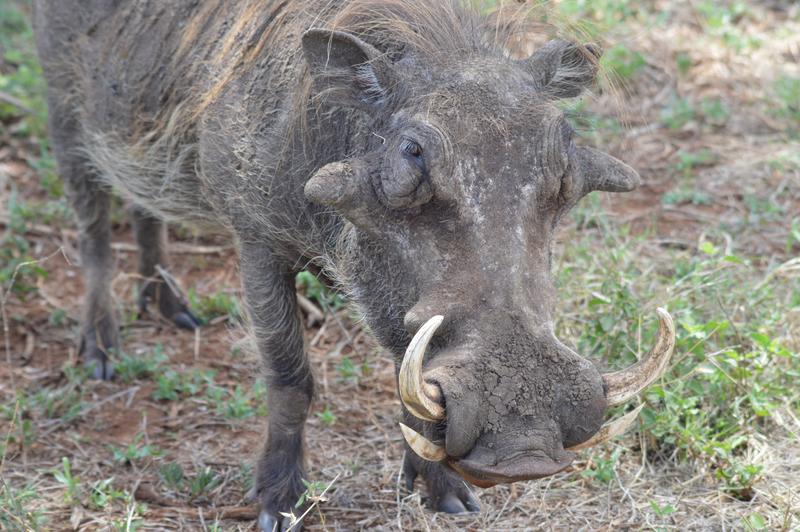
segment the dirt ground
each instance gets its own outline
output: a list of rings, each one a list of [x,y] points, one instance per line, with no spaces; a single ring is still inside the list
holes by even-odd
[[[13,414],[3,419],[5,440],[0,468],[5,484],[37,493],[26,505],[46,518],[43,528],[58,530],[252,530],[256,511],[246,500],[252,461],[261,443],[264,406],[256,387],[260,370],[237,319],[221,315],[194,334],[176,330],[153,315],[135,318],[136,257],[129,222],[121,216],[113,228],[117,266],[114,290],[122,319],[125,351],[133,356],[167,355],[155,369],[136,378],[97,382],[75,377],[76,338],[83,286],[72,223],[28,223],[25,230],[31,254],[46,273],[25,296],[3,286],[5,362],[0,364],[0,397],[7,410],[20,409],[19,392],[50,394],[53,414],[23,420]],[[759,38],[760,46],[739,51],[707,32],[691,2],[680,8],[669,2],[648,2],[652,12],[664,11],[664,25],[631,19],[621,40],[628,49],[639,51],[645,62],[616,94],[603,90],[588,99],[587,112],[596,117],[619,119],[622,129],[587,134],[587,142],[601,145],[641,172],[646,184],[629,195],[602,195],[598,205],[614,228],[628,227],[631,235],[646,235],[655,265],[672,247],[695,246],[708,231],[728,231],[740,251],[771,265],[800,255],[800,244],[788,245],[789,220],[800,215],[800,121],[777,116],[770,90],[780,71],[800,75],[800,17],[796,4],[777,2],[749,2],[750,15],[734,27],[745,37]],[[767,433],[754,449],[765,468],[752,496],[743,501],[722,491],[712,472],[693,462],[649,461],[636,430],[593,452],[585,452],[567,471],[544,480],[479,490],[482,513],[452,517],[428,511],[423,487],[412,493],[403,490],[400,475],[403,451],[392,362],[345,307],[306,327],[306,337],[317,381],[317,397],[308,422],[309,477],[330,487],[304,521],[309,530],[678,530],[795,529],[800,526],[800,420],[787,418],[785,429]],[[215,294],[240,295],[235,249],[224,237],[202,238],[176,228],[170,273],[201,297]],[[28,162],[32,141],[9,134],[13,124],[0,134],[0,180],[2,230],[10,230],[7,206],[12,192],[25,201],[46,201],[38,173]],[[665,110],[675,98],[723,100],[731,113],[723,123],[690,118],[676,128],[666,125]],[[213,389],[203,380],[203,393],[181,390],[175,399],[158,398],[158,375],[170,370],[198,382],[213,374]],[[581,473],[612,455],[617,448],[636,448],[616,462],[613,480],[605,484]],[[67,457],[83,504],[71,504],[65,482],[52,472],[63,471],[62,457]],[[559,251],[567,249],[578,228],[571,220],[561,232]],[[164,467],[178,463],[185,480],[170,485]],[[753,209],[753,197],[781,209],[775,217]],[[690,199],[680,200],[687,187],[686,163],[691,168]],[[710,153],[687,163],[682,154]],[[683,73],[676,58],[687,56],[689,65]],[[91,503],[101,492],[110,500]],[[92,488],[108,478],[107,489]],[[747,518],[757,513],[765,522]]]

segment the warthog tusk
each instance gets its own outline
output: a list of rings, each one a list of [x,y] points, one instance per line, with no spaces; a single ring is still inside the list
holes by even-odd
[[[403,403],[410,413],[421,419],[429,421],[438,421],[445,418],[445,410],[437,400],[441,395],[438,387],[424,381],[422,367],[425,354],[429,341],[443,321],[443,316],[438,315],[429,319],[417,332],[407,348],[399,373],[399,393]]]
[[[634,420],[644,406],[644,403],[632,411],[617,419],[603,424],[599,430],[589,439],[583,442],[568,448],[569,452],[583,449],[594,446],[609,440],[623,433]]]
[[[404,437],[408,444],[415,453],[422,458],[428,461],[435,462],[440,462],[446,458],[446,453],[444,448],[435,444],[403,423],[399,423],[400,427]]]
[[[606,398],[608,406],[613,406],[623,404],[638,394],[663,374],[670,358],[675,344],[675,330],[672,318],[666,310],[658,307],[657,311],[659,318],[659,329],[656,344],[652,350],[638,362],[629,368],[616,372],[604,374],[603,379],[607,389]]]

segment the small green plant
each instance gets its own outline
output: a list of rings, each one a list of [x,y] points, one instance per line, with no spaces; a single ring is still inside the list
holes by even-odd
[[[0,530],[38,530],[43,528],[47,521],[42,510],[28,510],[29,504],[40,498],[40,494],[30,485],[20,489],[15,489],[8,485],[4,479],[0,478]]]
[[[196,316],[205,323],[222,316],[226,316],[230,321],[239,321],[242,315],[240,304],[235,295],[222,291],[200,297],[193,288],[190,288],[187,295],[189,300],[190,307]]]
[[[188,480],[188,487],[192,499],[195,499],[212,491],[217,486],[220,484],[221,480],[211,469],[210,467],[206,467]]]
[[[695,110],[689,101],[683,98],[676,98],[661,111],[661,120],[669,129],[674,130],[680,129],[695,118]]]
[[[89,496],[89,504],[96,509],[101,510],[107,509],[115,501],[127,501],[128,497],[127,493],[121,490],[115,489],[112,485],[114,479],[112,477],[94,482],[90,489]]]
[[[321,412],[317,412],[316,415],[324,424],[329,426],[333,425],[336,421],[336,417],[330,409],[329,405],[326,405],[325,409]]]
[[[800,123],[800,77],[792,77],[784,75],[777,79],[774,86],[774,91],[777,98],[778,107],[774,113],[781,118],[786,118]],[[797,129],[797,123],[793,124]]]
[[[741,520],[743,524],[748,531],[759,531],[767,529],[767,524],[766,520],[762,514],[758,513],[752,513]]]
[[[630,49],[625,46],[620,44],[612,47],[604,54],[601,60],[601,67],[607,70],[613,79],[627,81],[631,79],[646,66],[646,61],[644,57],[640,52]]]
[[[244,419],[258,415],[261,416],[266,415],[266,407],[261,398],[264,392],[263,384],[258,383],[246,393],[239,384],[232,391],[222,387],[214,385],[210,385],[206,391],[206,396],[215,405],[215,409],[218,415],[231,419]]]
[[[251,464],[247,463],[242,463],[239,467],[235,478],[240,485],[242,491],[246,493],[250,492],[253,487],[253,469]]]
[[[213,385],[213,381],[215,372],[211,370],[204,371],[195,369],[188,371],[176,371],[171,369],[167,369],[156,376],[155,380],[156,384],[156,388],[152,394],[153,399],[159,400],[174,401],[181,398],[190,397],[199,394],[204,387],[208,385]]]
[[[317,277],[310,272],[303,271],[296,275],[296,285],[297,289],[302,291],[307,298],[315,302],[324,309],[330,309],[334,311],[340,309],[345,303],[343,296],[330,290],[321,283]]]
[[[16,191],[13,187],[8,200],[9,226],[7,230],[0,237],[0,287],[5,291],[11,290],[17,296],[23,298],[37,290],[36,283],[38,279],[46,278],[48,272],[30,255],[31,245],[26,236],[28,224],[24,216],[27,211],[27,204],[19,199]]]
[[[719,127],[725,125],[730,117],[730,111],[726,104],[720,99],[705,98],[700,103],[700,112],[708,124]]]
[[[111,521],[111,528],[117,532],[136,532],[144,523],[141,517],[146,512],[146,506],[137,502],[128,494],[126,494],[126,507],[123,513],[125,517]]]
[[[126,465],[131,465],[135,462],[149,458],[161,456],[163,453],[158,447],[152,444],[139,444],[143,434],[137,434],[127,447],[109,446],[112,453],[112,457],[115,462]]]
[[[322,493],[326,491],[329,485],[321,481],[308,481],[302,478],[302,481],[306,489],[300,496],[294,508],[299,508],[303,506],[308,502],[312,502],[319,501]]]
[[[677,54],[676,59],[676,64],[678,71],[682,76],[686,76],[690,70],[693,64],[693,62],[689,54],[681,52]]]
[[[65,503],[70,506],[79,502],[80,494],[80,479],[72,474],[71,465],[69,459],[63,456],[61,469],[55,469],[52,473],[56,481],[60,483],[65,489],[63,498]]]
[[[682,186],[666,193],[662,197],[662,203],[665,205],[677,205],[681,204],[708,205],[712,203],[712,199],[710,195],[702,191]]]
[[[563,0],[556,4],[560,14],[579,25],[582,31],[591,36],[598,36],[606,33],[632,18],[641,17],[646,14],[646,8],[644,4],[630,0]]]
[[[48,321],[49,325],[56,327],[62,327],[66,322],[68,318],[67,312],[63,309],[54,309],[50,314]]]
[[[336,368],[341,378],[346,381],[355,381],[357,382],[360,376],[359,370],[348,357],[345,356],[337,365]]]
[[[762,43],[759,38],[745,34],[738,26],[748,16],[748,8],[745,2],[740,0],[729,2],[720,2],[712,0],[706,0],[695,4],[697,10],[704,21],[708,33],[721,39],[723,43],[739,52],[749,49],[757,48]]]
[[[715,156],[710,150],[704,149],[697,152],[681,152],[678,154],[679,158],[679,162],[675,165],[675,169],[681,173],[685,177],[692,175],[694,169],[701,166],[708,166],[716,160]]]
[[[185,477],[182,467],[177,462],[170,462],[170,463],[163,465],[159,469],[159,474],[163,482],[171,489],[175,491],[179,490]]]
[[[594,456],[592,460],[593,468],[582,471],[580,475],[606,485],[616,478],[616,465],[622,452],[622,448],[616,447],[609,458],[605,458]]]
[[[675,507],[669,504],[661,505],[656,501],[650,501],[650,507],[655,514],[660,517],[667,517],[675,512]]]
[[[162,371],[163,364],[168,360],[162,346],[159,344],[153,348],[152,352],[146,355],[132,355],[122,354],[115,366],[116,373],[120,379],[127,383],[140,379],[148,378]]]

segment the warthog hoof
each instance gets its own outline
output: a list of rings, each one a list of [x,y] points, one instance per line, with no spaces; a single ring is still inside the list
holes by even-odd
[[[150,302],[155,303],[161,316],[175,324],[179,328],[192,331],[200,327],[201,322],[189,309],[187,300],[175,279],[164,269],[159,267],[159,272],[154,279],[147,280],[142,286],[139,297],[139,308],[140,314],[146,313]]]
[[[293,526],[290,519],[283,517],[276,517],[263,510],[258,517],[258,525],[261,532],[284,532],[288,531],[297,532],[302,529],[302,523],[297,520]]]
[[[118,332],[113,319],[107,318],[102,320],[95,326],[88,327],[86,331],[82,334],[79,349],[79,355],[83,362],[84,367],[90,371],[90,377],[99,380],[112,380],[114,373],[112,363],[108,355],[109,350],[118,349],[119,343]]]
[[[438,463],[428,462],[420,460],[413,452],[407,451],[404,462],[403,470],[405,478],[405,485],[408,491],[413,491],[414,482],[418,474],[422,475],[426,483],[430,500],[430,506],[433,510],[451,514],[475,512],[480,512],[480,504],[472,491],[463,480],[454,473]]]

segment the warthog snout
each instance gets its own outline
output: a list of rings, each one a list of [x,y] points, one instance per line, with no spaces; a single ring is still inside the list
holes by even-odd
[[[474,345],[453,347],[443,343],[431,346],[445,318],[440,315],[430,317],[416,332],[408,348],[399,373],[400,399],[412,415],[427,423],[418,427],[431,438],[403,424],[401,429],[412,450],[426,460],[446,463],[473,484],[484,486],[537,478],[553,474],[567,467],[575,457],[574,451],[601,443],[621,433],[633,422],[640,408],[603,425],[606,407],[621,404],[633,398],[663,373],[674,345],[674,329],[670,315],[658,308],[660,327],[656,347],[632,367],[615,373],[601,374],[592,363],[575,353],[551,335],[536,336],[518,324],[494,325],[469,336]]]

